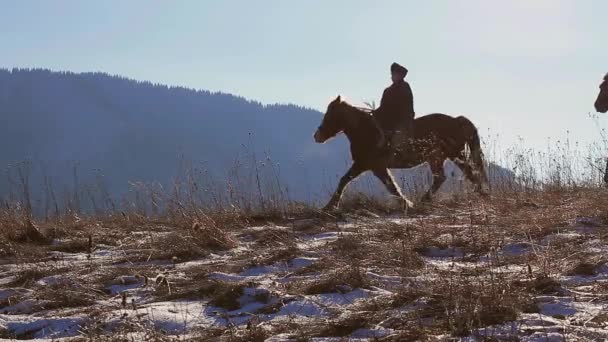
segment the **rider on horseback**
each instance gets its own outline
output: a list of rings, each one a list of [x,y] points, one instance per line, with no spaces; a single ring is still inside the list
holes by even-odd
[[[409,143],[409,139],[413,136],[413,126],[415,113],[413,106],[413,95],[410,86],[405,80],[408,70],[404,67],[394,62],[391,66],[391,73],[392,85],[384,90],[379,109],[374,111],[374,115],[387,138],[391,154],[390,159],[392,160],[396,154],[406,148]]]

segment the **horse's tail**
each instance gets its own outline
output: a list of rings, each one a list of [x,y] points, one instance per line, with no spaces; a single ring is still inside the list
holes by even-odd
[[[463,116],[456,117],[456,119],[460,125],[463,133],[465,143],[468,147],[470,151],[468,158],[468,162],[473,162],[480,172],[482,172],[485,176],[484,158],[483,153],[481,149],[480,140],[477,129],[474,125],[470,120]]]

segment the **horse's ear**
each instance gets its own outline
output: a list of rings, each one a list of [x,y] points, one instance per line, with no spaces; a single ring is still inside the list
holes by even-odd
[[[339,103],[341,103],[342,102],[341,97],[341,95],[338,95],[335,101]]]

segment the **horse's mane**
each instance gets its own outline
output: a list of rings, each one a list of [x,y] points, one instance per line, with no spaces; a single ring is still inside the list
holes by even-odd
[[[355,106],[345,101],[341,101],[340,104],[348,108],[349,110],[354,111],[365,114],[368,114],[370,111],[371,113],[371,107],[369,110],[363,109],[365,108]]]
[[[342,101],[339,103],[343,106],[347,107],[347,108],[352,110],[357,109],[356,107],[345,101]]]

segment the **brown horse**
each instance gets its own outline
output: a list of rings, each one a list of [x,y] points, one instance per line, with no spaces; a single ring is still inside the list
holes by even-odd
[[[607,73],[604,77],[603,81],[600,85],[600,91],[594,105],[597,112],[604,113],[608,112],[608,75]]]
[[[599,85],[600,91],[596,100],[594,106],[597,112],[604,113],[608,112],[608,74],[604,75],[603,82]],[[607,162],[603,180],[606,185],[608,185],[608,160]]]
[[[443,167],[445,159],[450,159],[461,168],[466,177],[474,184],[476,191],[482,192],[487,181],[477,128],[465,116],[453,117],[443,114],[432,114],[420,117],[415,120],[415,137],[407,153],[393,158],[393,162],[389,166],[389,150],[378,143],[385,138],[371,114],[348,104],[338,96],[328,107],[321,124],[314,135],[316,143],[323,143],[342,132],[349,138],[353,164],[340,181],[338,187],[324,209],[336,209],[346,185],[365,171],[372,171],[382,182],[391,194],[400,197],[409,208],[413,205],[403,194],[391,175],[389,168],[403,169],[413,167],[428,161],[433,174],[433,184],[423,198],[429,201],[446,179]]]

